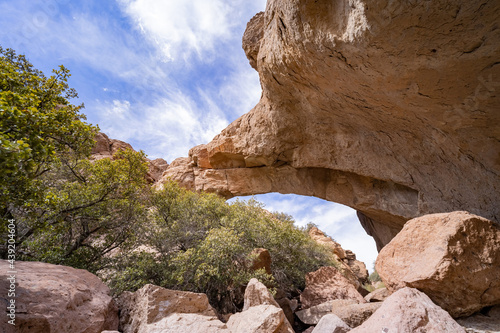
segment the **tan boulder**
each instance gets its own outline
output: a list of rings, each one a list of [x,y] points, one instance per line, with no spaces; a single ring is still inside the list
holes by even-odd
[[[382,332],[415,333],[419,332],[424,333],[441,333],[446,332],[465,333],[465,331],[449,314],[431,301],[429,297],[416,289],[410,288],[404,288],[397,291],[384,301],[379,309],[367,320],[361,325],[349,332],[353,333]]]
[[[347,265],[348,265],[350,269],[357,278],[359,280],[360,284],[365,284],[368,280],[369,274],[365,264],[362,262],[356,259],[356,255],[351,251],[350,250],[346,250],[346,257]]]
[[[352,329],[344,321],[334,314],[328,314],[323,316],[319,322],[316,326],[312,331],[312,333],[345,333],[350,331]]]
[[[232,332],[236,333],[294,333],[284,314],[282,309],[273,305],[256,305],[258,306],[253,306],[242,312],[232,315],[227,322],[227,326]]]
[[[361,303],[365,302],[364,298],[359,293],[354,285],[348,280],[334,267],[322,267],[316,271],[308,273],[305,278],[306,282],[306,286],[300,297],[303,309],[305,309],[331,300],[340,299],[350,299],[355,300]]]
[[[388,243],[409,219],[436,212],[466,210],[496,221],[500,220],[499,190],[500,112],[498,50],[500,35],[497,28],[500,6],[499,1],[438,0],[429,2],[360,0],[346,1],[268,0],[264,15],[260,14],[249,23],[243,45],[252,65],[258,70],[263,92],[259,103],[246,114],[236,120],[205,146],[208,170],[196,164],[196,153],[184,162],[186,187],[219,193],[226,197],[274,192],[313,196],[347,205],[359,211],[365,219],[364,227],[375,239],[379,248]]]
[[[50,333],[70,332],[79,333],[99,333],[105,330],[118,330],[118,309],[110,294],[109,288],[96,276],[84,270],[69,267],[38,262],[28,262],[16,261],[14,269],[10,268],[7,260],[0,260],[0,272],[5,273],[0,280],[0,297],[7,305],[10,299],[15,299],[15,327],[6,322],[10,319],[4,311],[0,323],[0,328],[7,330],[15,328],[13,332]],[[10,289],[14,290],[15,298],[7,297]],[[10,274],[15,275],[13,280],[9,280]],[[15,282],[15,288],[11,288],[11,282]]]
[[[138,332],[145,333],[163,332],[180,333],[206,332],[213,333],[230,333],[225,324],[218,320],[214,309],[211,307],[205,294],[171,290],[149,284],[133,293],[127,292],[122,293],[118,300],[120,311],[120,330],[124,333],[134,333]]]
[[[409,221],[402,230],[380,253],[376,262],[376,269],[388,289],[392,291],[405,287],[417,288],[425,293],[437,304],[447,311],[454,317],[470,315],[484,307],[493,305],[500,304],[500,226],[488,220],[466,212],[454,212],[423,216]]]
[[[298,311],[295,313],[300,320],[304,323],[310,325],[314,325],[318,324],[322,317],[332,312],[332,308],[341,308],[346,307],[353,304],[358,304],[358,300],[346,299],[348,300],[339,299],[337,300],[331,300],[308,308],[303,310]]]
[[[382,304],[381,301],[380,303],[376,303],[348,304],[344,306],[340,306],[336,303],[332,304],[331,312],[337,316],[348,325],[353,328],[359,326],[369,318]]]
[[[253,277],[246,286],[244,297],[244,304],[243,311],[247,310],[251,307],[261,305],[272,305],[279,308],[280,307],[268,290],[266,286]]]
[[[268,250],[266,249],[260,248],[256,248],[251,252],[251,256],[254,257],[251,267],[252,270],[264,269],[267,274],[271,274],[271,256]]]
[[[319,244],[320,244],[328,248],[340,259],[344,259],[346,258],[346,254],[344,250],[339,243],[335,242],[332,238],[325,235],[323,231],[320,230],[316,227],[312,227],[309,231],[309,235],[311,239],[312,239]]]
[[[384,301],[387,297],[389,297],[391,293],[390,292],[387,288],[383,287],[385,288],[380,288],[375,290],[364,297],[367,302],[380,302]]]

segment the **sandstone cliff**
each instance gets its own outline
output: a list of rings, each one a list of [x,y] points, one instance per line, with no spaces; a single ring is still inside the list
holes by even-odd
[[[431,1],[345,0],[341,1],[269,0],[265,12],[256,15],[248,24],[243,46],[252,66],[258,71],[263,91],[260,102],[249,112],[232,123],[209,143],[192,149],[189,157],[174,161],[165,174],[192,189],[216,192],[226,197],[273,192],[309,195],[344,204],[357,209],[363,226],[376,240],[379,248],[389,242],[407,220],[428,213],[465,210],[498,222],[500,218],[498,195],[500,188],[500,61],[500,30],[498,26],[500,1]]]

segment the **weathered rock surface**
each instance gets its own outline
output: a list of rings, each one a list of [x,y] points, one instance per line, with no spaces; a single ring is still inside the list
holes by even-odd
[[[328,248],[341,260],[346,258],[346,253],[345,251],[339,243],[335,242],[332,238],[325,235],[323,231],[320,230],[316,227],[312,227],[309,231],[309,235],[311,239],[312,239],[319,244],[320,244]]]
[[[350,269],[357,278],[361,285],[368,281],[369,274],[365,264],[362,262],[356,259],[356,255],[351,251],[350,250],[346,250],[346,259],[343,260],[346,262]]]
[[[355,254],[349,250],[344,250],[340,244],[336,242],[330,237],[326,236],[323,231],[320,230],[316,227],[312,227],[309,231],[309,237],[316,242],[330,249],[335,259],[339,264],[343,275],[355,286],[360,293],[364,291],[362,284],[366,282],[368,277],[368,272],[364,263],[357,260]],[[346,254],[349,253],[349,256]]]
[[[255,257],[252,263],[251,267],[253,270],[264,269],[267,274],[271,274],[271,266],[272,262],[270,254],[268,250],[266,249],[260,248],[256,248],[251,252],[251,256],[255,256]]]
[[[303,310],[298,311],[295,313],[300,320],[304,323],[310,325],[314,325],[318,324],[322,317],[332,312],[332,307],[344,307],[353,304],[358,304],[357,300],[332,300],[313,306]]]
[[[452,212],[454,213],[433,214],[414,219],[408,222],[403,229],[380,253],[376,262],[376,269],[389,290],[396,290],[405,286],[419,289],[425,293],[437,304],[447,311],[454,317],[470,315],[478,311],[483,307],[500,304],[500,226],[488,220],[466,212]]]
[[[383,287],[385,288],[380,288],[375,290],[364,297],[367,302],[380,302],[384,301],[387,297],[389,297],[391,293],[390,292],[387,288]]]
[[[360,325],[368,319],[383,303],[373,303],[353,304],[349,304],[345,306],[339,306],[335,302],[332,306],[331,312],[337,316],[352,328],[356,327]]]
[[[209,143],[192,149],[189,158],[180,160],[175,168],[168,169],[167,174],[192,189],[216,192],[227,197],[273,192],[309,195],[344,204],[357,209],[365,219],[364,227],[376,240],[379,248],[389,242],[409,219],[431,213],[465,210],[498,222],[500,218],[500,206],[497,199],[500,186],[500,96],[498,92],[500,76],[499,54],[500,31],[497,27],[500,14],[500,1],[481,2],[464,0],[423,2],[364,0],[341,1],[269,0],[265,12],[252,20],[244,36],[244,48],[252,65],[258,70],[263,91],[260,102],[249,112],[232,123]]]
[[[0,278],[0,301],[3,305],[2,316],[0,320],[0,331],[7,333],[13,332],[52,333],[68,332],[81,333],[99,333],[104,330],[116,330],[118,326],[118,309],[110,294],[109,288],[96,276],[84,270],[38,262],[26,262],[16,261],[15,266],[15,302],[16,308],[15,327],[6,322],[10,319],[4,312],[9,301],[8,292],[10,288],[10,282],[4,274]],[[5,273],[11,270],[6,260],[0,260],[0,272]]]
[[[488,311],[484,311],[484,313],[479,313],[469,317],[457,319],[458,323],[465,328],[468,333],[489,333],[500,332],[500,306],[496,306]]]
[[[381,307],[366,321],[361,325],[349,332],[355,333],[378,332],[418,333],[437,333],[448,332],[465,333],[465,331],[448,313],[433,303],[424,293],[412,288],[403,288],[393,294],[383,302]]]
[[[253,277],[246,286],[244,297],[244,304],[243,311],[247,310],[251,307],[261,305],[272,305],[276,307],[280,308],[279,304],[275,300],[268,290],[266,286]]]
[[[284,312],[265,286],[265,285],[254,278],[249,281],[245,290],[243,311],[232,315],[229,319],[227,323],[228,328],[233,332],[264,333],[294,333],[293,329],[286,317]]]
[[[356,289],[356,287],[348,280],[334,267],[322,267],[316,271],[308,273],[305,278],[306,282],[306,286],[300,297],[303,310],[326,302],[331,300],[344,299],[354,300],[360,303],[364,303],[366,302]]]
[[[345,333],[350,331],[352,329],[344,321],[334,314],[328,314],[322,317],[317,326],[313,329],[312,333]]]
[[[217,319],[214,309],[211,307],[205,294],[171,290],[148,284],[134,293],[126,292],[122,293],[118,301],[120,310],[120,330],[124,333],[154,333],[158,332],[167,333],[190,333],[197,332],[220,333],[230,333],[226,325]]]
[[[104,158],[113,158],[113,155],[119,151],[129,149],[134,150],[130,144],[123,141],[118,140],[114,139],[110,139],[105,133],[100,132],[95,136],[96,143],[94,147],[91,152],[92,156],[91,157],[92,159],[97,160]],[[153,183],[157,181],[162,178],[164,171],[168,168],[168,164],[163,158],[158,158],[154,160],[147,159],[149,168],[149,171],[147,176],[149,182]]]
[[[235,314],[230,317],[227,323],[227,327],[233,332],[244,333],[294,333],[283,312],[280,308],[273,305],[260,305],[251,307],[247,310]]]

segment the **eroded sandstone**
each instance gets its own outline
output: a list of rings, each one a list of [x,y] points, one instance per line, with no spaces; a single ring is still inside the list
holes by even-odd
[[[466,210],[498,222],[500,218],[500,207],[497,202],[500,183],[500,104],[498,92],[500,79],[498,18],[500,14],[500,3],[495,1],[484,2],[456,1],[397,2],[373,0],[314,1],[298,0],[269,0],[265,11],[250,22],[244,37],[244,48],[252,66],[258,70],[263,91],[260,102],[249,112],[232,123],[209,143],[192,149],[189,157],[173,163],[162,181],[170,177],[192,189],[216,192],[226,197],[274,192],[314,196],[353,207],[363,216],[365,229],[376,239],[379,249],[393,238],[407,220],[429,213]]]

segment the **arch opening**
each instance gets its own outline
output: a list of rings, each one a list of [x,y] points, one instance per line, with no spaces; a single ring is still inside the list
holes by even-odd
[[[358,218],[356,210],[344,205],[315,197],[292,194],[268,193],[266,194],[258,194],[251,197],[264,204],[266,209],[273,212],[282,212],[291,215],[294,219],[297,226],[301,227],[305,226],[310,222],[314,223],[318,228],[337,242],[346,250],[350,250],[356,254],[357,260],[364,262],[370,274],[373,272],[374,263],[378,254],[377,247],[374,239],[366,233]],[[242,200],[248,200],[250,196],[238,196],[228,200],[229,203],[237,199]]]

